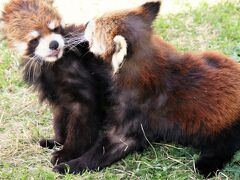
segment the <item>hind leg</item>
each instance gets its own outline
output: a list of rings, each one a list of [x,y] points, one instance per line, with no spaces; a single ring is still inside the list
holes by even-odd
[[[131,139],[128,138],[123,140],[124,142],[118,141],[120,142],[113,142],[111,138],[111,137],[104,136],[96,142],[94,146],[86,153],[79,158],[54,166],[53,170],[61,174],[65,174],[67,172],[69,167],[69,173],[81,173],[86,170],[92,170],[101,169],[111,164],[116,161],[120,160],[128,154],[137,150],[138,146],[136,145],[136,141],[130,138]]]
[[[113,163],[123,158],[129,154],[133,152],[141,150],[146,147],[147,143],[146,138],[142,132],[133,131],[135,129],[130,127],[129,129],[133,130],[131,134],[126,135],[124,132],[126,129],[126,127],[122,126],[120,128],[113,126],[112,128],[108,128],[108,131],[101,135],[88,152],[87,152],[80,157],[76,159],[71,160],[71,161],[54,166],[53,171],[63,174],[69,170],[69,173],[81,173],[86,170],[94,170],[101,169],[112,164]],[[149,132],[145,131],[147,137],[151,138]],[[141,127],[136,126],[136,129],[141,129]]]
[[[228,150],[220,149],[219,150],[219,151],[214,150],[210,151],[203,151],[201,154],[199,159],[196,163],[196,167],[200,174],[206,177],[210,177],[214,176],[217,172],[223,168],[225,164],[229,162],[233,158],[234,152],[233,148],[228,147]]]

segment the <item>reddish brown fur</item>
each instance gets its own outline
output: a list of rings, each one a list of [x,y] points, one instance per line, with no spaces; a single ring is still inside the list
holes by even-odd
[[[148,23],[149,17],[142,7],[134,10],[128,10],[115,13],[110,13],[96,19],[96,33],[98,37],[104,37],[104,42],[109,49],[102,56],[106,61],[111,62],[111,58],[114,50],[113,39],[116,35],[122,35],[133,45],[132,50],[134,54],[126,60],[120,74],[116,78],[122,88],[130,89],[134,88],[141,89],[142,92],[147,92],[149,89],[153,91],[159,87],[164,87],[165,79],[165,74],[169,73],[169,69],[170,63],[174,63],[174,65],[180,75],[186,74],[194,68],[200,68],[206,80],[202,80],[201,85],[196,89],[189,90],[187,87],[182,87],[167,105],[175,110],[172,116],[173,121],[177,121],[181,124],[183,129],[191,134],[198,132],[203,124],[205,134],[214,134],[219,132],[223,129],[231,126],[239,115],[240,109],[239,105],[240,99],[240,69],[238,64],[224,55],[214,52],[207,52],[200,54],[193,54],[189,53],[183,54],[179,53],[170,45],[152,33]],[[213,59],[222,66],[221,69],[217,68],[211,67],[206,63],[206,59]],[[187,103],[178,104],[176,97],[184,99]],[[150,122],[155,128],[158,123]],[[144,23],[138,20],[144,16]],[[198,98],[197,103],[194,97],[197,93]],[[206,119],[202,119],[205,115]],[[212,80],[215,83],[211,84]],[[187,110],[192,109],[192,111]]]
[[[176,54],[176,52],[166,48],[166,53],[176,56],[171,60],[176,62],[174,65],[176,70],[179,71],[179,75],[187,75],[188,72],[196,68],[202,71],[204,78],[200,83],[202,84],[195,89],[184,85],[183,85],[170,100],[168,106],[174,109],[172,116],[172,120],[178,121],[182,125],[183,129],[191,134],[194,134],[200,131],[203,125],[205,134],[215,134],[226,128],[231,127],[236,121],[239,116],[240,108],[239,106],[240,102],[240,84],[239,80],[240,76],[240,67],[237,63],[225,56],[215,52],[207,52],[200,54],[193,54],[189,53],[185,54]],[[157,61],[160,74],[158,74],[158,78],[153,79],[150,75],[149,77],[156,87],[160,84],[162,79],[160,78],[165,72],[168,73],[169,59],[167,59],[161,51],[163,51],[163,42],[154,37],[154,40],[150,42],[157,47],[155,53],[158,57]],[[206,59],[213,59],[222,66],[220,71],[219,68],[211,67],[206,63]],[[150,49],[146,49],[144,45],[140,50],[146,50],[147,55]],[[185,101],[180,104],[179,105],[177,97]],[[157,122],[152,124],[156,128]],[[150,58],[147,62],[151,62]],[[180,58],[181,62],[177,62]],[[139,74],[143,74],[142,70]],[[205,116],[205,120],[201,118]]]
[[[4,26],[3,30],[7,40],[8,40],[10,46],[14,46],[14,42],[27,42],[32,39],[29,39],[28,34],[33,31],[36,30],[40,32],[42,36],[49,34],[51,30],[49,28],[48,30],[48,25],[52,20],[56,20],[56,23],[60,24],[61,19],[56,10],[44,0],[25,0],[25,3],[23,3],[23,0],[11,0],[11,3],[9,3],[5,6],[3,16],[4,22]],[[25,21],[22,20],[24,17]]]
[[[106,14],[87,25],[85,36],[90,43],[90,50],[101,57],[107,62],[112,63],[113,69],[112,100],[114,104],[108,113],[106,132],[100,136],[91,149],[82,156],[66,163],[72,173],[82,172],[86,169],[94,170],[98,168],[103,168],[121,159],[130,153],[143,149],[151,142],[162,140],[167,141],[193,146],[201,151],[200,157],[196,163],[196,169],[205,176],[212,175],[218,170],[222,169],[226,163],[231,160],[236,151],[240,149],[240,65],[222,54],[214,52],[206,52],[197,54],[189,53],[179,53],[170,45],[154,34],[151,27],[152,22],[159,12],[160,2],[149,2],[136,9]],[[66,169],[64,163],[54,167],[57,172],[64,173]]]

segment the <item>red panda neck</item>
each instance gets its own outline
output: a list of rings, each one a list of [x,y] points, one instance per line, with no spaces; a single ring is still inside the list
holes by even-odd
[[[166,66],[168,65],[169,59],[172,56],[176,56],[178,55],[175,49],[170,45],[159,38],[153,35],[149,42],[146,42],[133,50],[133,54],[130,58],[126,59],[123,66],[121,71],[118,75],[118,81],[120,84],[121,88],[125,88],[150,89],[154,90],[156,88],[163,86],[164,78],[167,70]]]

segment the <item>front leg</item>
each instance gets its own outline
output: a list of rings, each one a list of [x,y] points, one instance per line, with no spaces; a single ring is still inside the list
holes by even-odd
[[[94,111],[94,107],[89,105],[77,103],[73,103],[70,107],[70,112],[68,118],[67,133],[65,141],[63,147],[63,149],[59,151],[55,151],[53,154],[52,161],[51,159],[52,164],[56,164],[70,160],[80,156],[81,155],[86,152],[95,141],[96,138],[98,134],[99,125],[100,123],[96,113]]]
[[[136,151],[141,150],[148,144],[148,140],[152,141],[153,133],[149,127],[148,127],[146,118],[139,110],[135,108],[124,110],[124,113],[119,117],[116,115],[111,117],[119,118],[115,124],[106,126],[107,131],[101,135],[93,146],[90,150],[80,157],[71,161],[54,166],[54,171],[62,174],[66,173],[69,167],[69,173],[81,173],[85,170],[92,170],[101,169],[123,158],[130,153]],[[131,117],[129,114],[131,111]]]
[[[119,160],[126,156],[126,155],[139,149],[136,139],[132,138],[129,138],[114,140],[114,138],[107,135],[104,135],[104,136],[100,138],[90,150],[79,158],[54,166],[53,170],[61,174],[70,173],[81,173],[85,170],[92,170],[101,169],[113,163],[114,162]],[[69,167],[69,172],[68,170]]]
[[[54,138],[52,139],[41,139],[39,142],[40,146],[46,148],[52,149],[56,146],[60,146],[65,142],[66,136],[66,129],[68,121],[68,117],[69,113],[67,109],[62,107],[55,107],[54,112],[53,124],[54,132]]]

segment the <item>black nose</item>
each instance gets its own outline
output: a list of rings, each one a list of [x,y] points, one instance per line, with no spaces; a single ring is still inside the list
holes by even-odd
[[[58,49],[59,45],[59,43],[58,42],[54,40],[53,42],[52,40],[49,46],[49,47],[51,50],[55,50]]]

